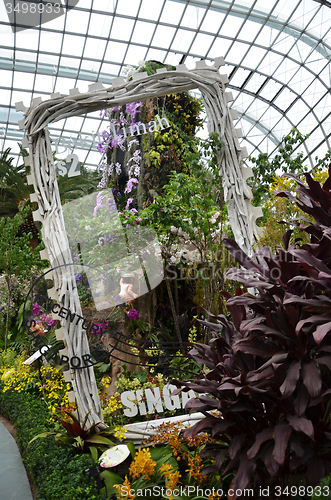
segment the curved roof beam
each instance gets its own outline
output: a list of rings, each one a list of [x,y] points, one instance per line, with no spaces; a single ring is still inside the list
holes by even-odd
[[[262,132],[267,137],[278,147],[282,141],[282,139],[273,132],[265,125],[260,121],[262,120],[257,121],[256,117],[253,116],[247,113],[244,113],[240,108],[234,107],[234,108],[237,112],[240,119],[243,119],[248,122]],[[245,136],[245,140],[249,140],[246,138]]]
[[[328,60],[331,60],[331,47],[320,39],[318,35],[306,30],[304,26],[300,26],[287,22],[279,16],[269,15],[261,11],[255,11],[250,7],[246,5],[237,3],[231,6],[231,2],[227,2],[219,0],[215,0],[209,8],[232,16],[246,19],[249,15],[249,20],[261,24],[268,26],[279,31],[282,31],[307,44]],[[206,8],[210,4],[210,0],[195,0],[190,4]]]

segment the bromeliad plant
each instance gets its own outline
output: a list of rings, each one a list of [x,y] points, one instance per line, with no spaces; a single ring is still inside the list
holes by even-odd
[[[29,446],[34,441],[39,438],[45,438],[53,435],[55,439],[55,443],[59,445],[71,445],[84,453],[90,453],[95,462],[98,458],[98,449],[102,452],[115,444],[114,433],[114,428],[109,427],[97,433],[97,427],[100,423],[93,423],[93,425],[86,429],[86,424],[89,414],[86,415],[82,425],[73,413],[64,412],[68,418],[58,419],[64,430],[59,429],[54,431],[50,431],[41,433],[36,436],[29,442]]]
[[[316,221],[300,227],[312,235],[311,242],[300,247],[289,244],[291,231],[284,234],[284,248],[278,247],[274,256],[267,246],[250,258],[244,254],[233,240],[225,239],[223,243],[242,268],[229,270],[226,277],[240,282],[245,287],[255,287],[257,294],[244,293],[239,288],[236,297],[226,295],[232,323],[224,315],[212,316],[213,322],[199,321],[213,332],[213,338],[209,345],[198,344],[190,353],[191,357],[209,369],[203,379],[178,383],[203,395],[187,403],[188,408],[206,413],[206,418],[187,431],[186,436],[207,432],[219,442],[207,445],[202,455],[215,457],[215,464],[205,469],[204,474],[220,471],[223,478],[230,473],[234,474],[231,485],[234,490],[260,486],[315,485],[331,472],[331,276],[331,167],[328,178],[322,187],[306,173],[307,186],[298,180],[297,198],[293,198],[293,193],[279,193],[292,199]],[[220,411],[220,419],[205,412],[216,409]]]

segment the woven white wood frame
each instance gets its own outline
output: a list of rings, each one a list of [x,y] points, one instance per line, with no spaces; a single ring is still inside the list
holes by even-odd
[[[230,222],[236,240],[240,247],[250,254],[258,233],[256,218],[262,215],[262,210],[251,205],[251,192],[246,183],[246,179],[250,176],[252,170],[242,167],[242,159],[247,156],[245,149],[240,147],[238,140],[242,132],[234,129],[233,120],[237,118],[236,113],[228,108],[228,102],[232,100],[231,93],[224,92],[228,77],[219,73],[220,66],[224,65],[224,58],[215,59],[213,66],[207,66],[204,60],[197,62],[195,69],[189,71],[185,65],[177,66],[176,70],[159,69],[156,74],[149,76],[145,73],[136,73],[131,81],[127,82],[122,78],[114,78],[111,87],[105,88],[100,82],[90,85],[87,93],[81,93],[76,88],[69,91],[69,95],[52,94],[49,100],[43,101],[39,98],[33,99],[30,107],[26,108],[22,102],[16,104],[16,110],[24,111],[26,117],[18,122],[21,129],[25,129],[27,136],[23,142],[23,147],[29,147],[30,154],[26,161],[31,168],[31,173],[28,177],[28,183],[33,184],[35,192],[31,197],[31,201],[38,201],[39,209],[33,213],[34,220],[42,221],[42,236],[53,272],[54,288],[49,294],[78,315],[82,314],[73,271],[68,278],[68,267],[57,267],[72,262],[64,222],[47,125],[62,119],[146,99],[198,88],[202,95],[207,115],[209,132],[217,133],[225,146],[220,153],[219,166],[223,181],[224,195],[228,210]],[[80,370],[71,370],[70,375],[66,374],[66,379],[71,381],[73,389],[70,398],[78,403],[80,419],[90,411],[89,423],[103,420],[93,367]],[[69,357],[90,353],[85,330],[63,319],[61,336],[63,337]]]

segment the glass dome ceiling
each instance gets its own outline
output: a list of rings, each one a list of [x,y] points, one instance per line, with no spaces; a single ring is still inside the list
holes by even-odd
[[[12,148],[12,154],[18,156],[19,148],[17,144],[23,137],[17,123],[24,115],[15,111],[15,102],[22,101],[28,107],[32,98],[41,96],[44,101],[54,92],[68,94],[70,89],[78,87],[81,93],[87,91],[90,84],[100,80],[106,86],[111,84],[113,78],[121,75],[126,65],[137,65],[140,60],[156,60],[175,65],[184,63],[191,69],[197,60],[224,56],[226,65],[222,71],[228,75],[228,88],[233,94],[234,100],[230,105],[239,113],[236,128],[241,127],[243,131],[243,144],[253,156],[262,151],[272,156],[283,137],[295,126],[303,134],[311,134],[303,148],[312,168],[316,156],[322,157],[331,146],[330,58],[331,54],[331,2],[323,0],[193,0],[79,0],[75,7],[56,19],[34,28],[13,32],[5,10],[5,0],[0,6],[0,149]],[[49,125],[50,133],[59,157],[74,148],[80,160],[88,166],[96,166],[101,158],[96,149],[99,134],[106,126],[97,112],[84,117],[71,118]]]

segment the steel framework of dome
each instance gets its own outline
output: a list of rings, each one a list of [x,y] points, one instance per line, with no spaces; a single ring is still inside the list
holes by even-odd
[[[331,3],[324,0],[234,0],[230,1],[216,0],[80,0],[73,9],[64,9],[64,15],[39,26],[21,31],[12,29],[5,8],[6,0],[0,7],[0,151],[11,146],[13,155],[20,153],[17,143],[23,137],[17,123],[24,115],[15,110],[15,103],[22,100],[27,107],[34,97],[48,98],[51,93],[69,94],[69,90],[78,87],[83,92],[97,80],[109,85],[114,77],[121,75],[126,65],[137,65],[140,60],[157,60],[174,66],[184,62],[190,68],[200,58],[209,61],[223,55],[229,80],[228,89],[232,91],[234,99],[231,105],[239,114],[237,127],[243,128],[243,144],[254,157],[261,151],[271,155],[277,150],[283,136],[295,127],[303,134],[310,134],[304,145],[304,155],[313,168],[316,156],[322,157],[330,147],[331,124],[330,77],[331,35]],[[69,149],[75,148],[81,162],[94,167],[99,162],[100,156],[96,149],[98,134],[106,127],[97,112],[85,117],[70,118],[49,126],[52,140],[59,156]]]

